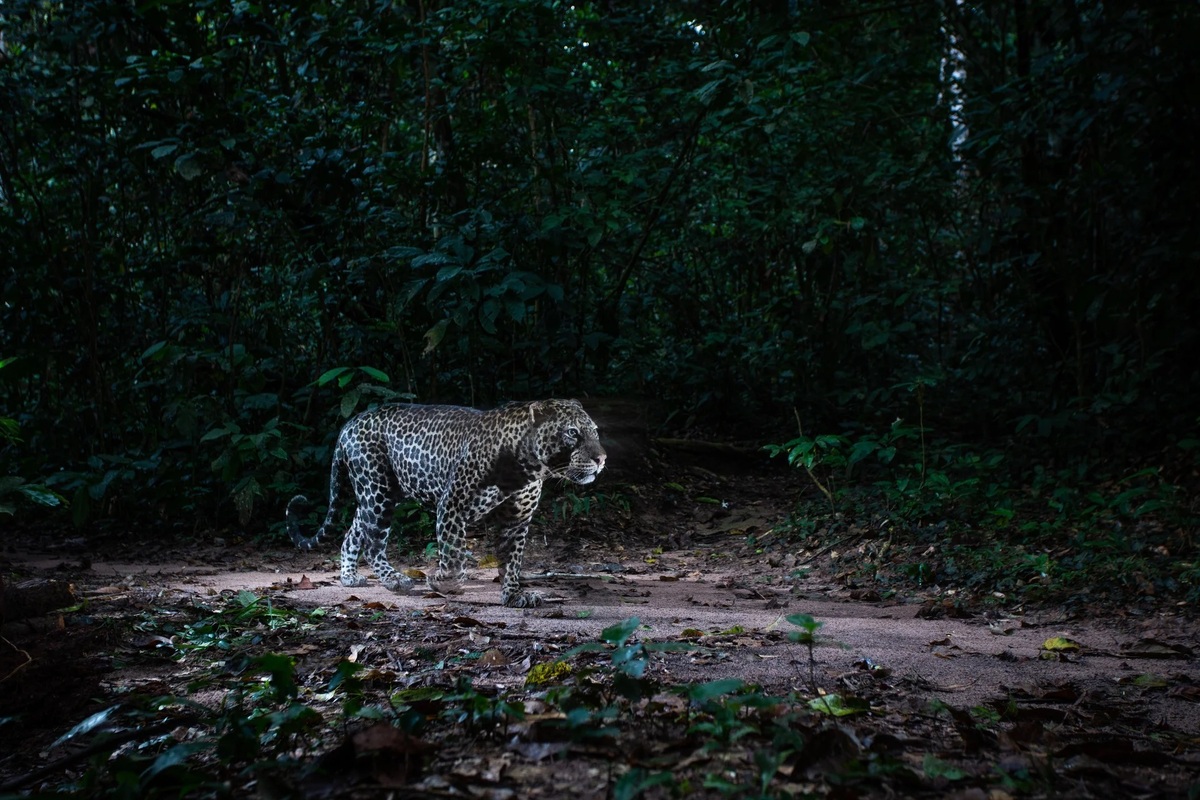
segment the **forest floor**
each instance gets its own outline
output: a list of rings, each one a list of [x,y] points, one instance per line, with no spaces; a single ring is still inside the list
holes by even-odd
[[[622,484],[625,494],[595,495],[586,510],[574,494],[546,499],[544,524],[531,534],[526,583],[548,596],[544,607],[522,610],[501,607],[494,566],[474,569],[462,596],[389,592],[374,582],[351,590],[337,583],[336,542],[313,554],[228,533],[185,543],[135,536],[29,535],[4,542],[0,570],[19,579],[57,576],[73,582],[86,603],[47,629],[10,623],[0,660],[0,791],[83,785],[99,754],[112,765],[138,747],[148,751],[220,734],[242,670],[229,667],[240,657],[276,652],[294,661],[296,687],[289,695],[330,717],[349,712],[334,699],[339,664],[354,663],[361,697],[394,715],[417,711],[420,737],[382,738],[368,714],[329,729],[309,751],[293,746],[283,754],[315,768],[293,772],[218,770],[225,793],[270,796],[369,796],[380,787],[403,787],[409,797],[666,797],[685,792],[714,797],[1025,796],[1192,797],[1200,785],[1200,635],[1192,609],[1116,610],[1082,619],[1053,608],[994,607],[948,614],[950,589],[885,593],[848,576],[856,542],[813,538],[791,543],[780,532],[800,489],[795,474],[733,463],[723,472],[693,464],[665,484],[642,475]],[[537,665],[572,662],[574,702],[544,690]],[[645,662],[634,689],[610,678],[622,669],[611,655],[634,640],[650,647],[625,654]],[[184,697],[215,715],[201,723],[192,711],[149,709],[132,698]],[[812,652],[793,638],[792,614],[809,614],[820,624]],[[148,760],[140,763],[144,792],[170,771]],[[698,696],[694,687],[733,677],[753,687],[712,684],[714,697]],[[634,616],[636,638],[614,638],[613,630]],[[819,696],[837,697],[838,714],[811,706]],[[95,729],[60,737],[97,712]],[[138,725],[160,733],[156,744],[136,737]],[[606,648],[571,650],[604,639]]]

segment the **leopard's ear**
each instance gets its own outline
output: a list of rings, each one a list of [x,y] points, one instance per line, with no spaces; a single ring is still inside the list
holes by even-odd
[[[540,420],[545,418],[549,413],[548,405],[546,401],[534,401],[529,404],[530,418],[531,424],[537,424]]]

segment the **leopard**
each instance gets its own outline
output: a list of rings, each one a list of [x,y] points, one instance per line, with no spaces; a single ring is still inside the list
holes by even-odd
[[[335,528],[338,514],[352,494],[356,511],[341,544],[340,582],[347,587],[365,586],[368,579],[357,570],[362,555],[382,585],[395,592],[413,588],[415,580],[392,566],[385,552],[397,503],[412,499],[435,515],[438,560],[436,572],[426,578],[428,586],[441,595],[461,594],[466,576],[468,527],[484,521],[497,523],[500,529],[498,561],[502,605],[524,609],[544,603],[541,593],[522,589],[521,572],[528,531],[547,479],[561,479],[580,485],[592,484],[605,468],[607,455],[600,442],[598,428],[578,400],[550,399],[509,403],[490,410],[450,405],[390,404],[367,410],[348,420],[337,437],[330,470],[328,508],[322,524],[312,536],[303,534],[300,518],[308,502],[304,494],[293,497],[286,509],[287,530],[296,547],[309,551]]]

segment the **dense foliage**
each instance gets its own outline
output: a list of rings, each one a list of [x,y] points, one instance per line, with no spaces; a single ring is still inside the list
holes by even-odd
[[[556,0],[262,3],[7,0],[0,8],[0,399],[2,472],[33,501],[62,493],[79,521],[118,514],[215,524],[323,477],[323,449],[342,415],[387,396],[479,404],[530,396],[621,393],[658,398],[701,419],[757,420],[779,442],[794,434],[793,409],[830,427],[849,420],[882,430],[897,416],[973,441],[1038,436],[1037,448],[1163,449],[1196,434],[1200,179],[1197,168],[1200,7],[1188,3],[736,2],[561,3]]]

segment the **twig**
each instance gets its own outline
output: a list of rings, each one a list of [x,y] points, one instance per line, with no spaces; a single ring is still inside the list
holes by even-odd
[[[852,539],[856,538],[859,534],[854,534],[843,537],[832,542],[821,548],[811,555],[801,561],[797,561],[797,566],[801,566],[810,562],[832,549]]]
[[[596,573],[585,573],[563,572],[548,571],[540,573],[523,573],[521,577],[524,579],[536,580],[541,579],[557,579],[561,578],[611,580],[615,578],[614,574]]]
[[[25,658],[25,661],[17,666],[2,678],[0,678],[0,683],[5,682],[27,666],[32,662],[32,658],[27,651],[16,646],[6,638],[0,636],[0,641],[2,641]]]

